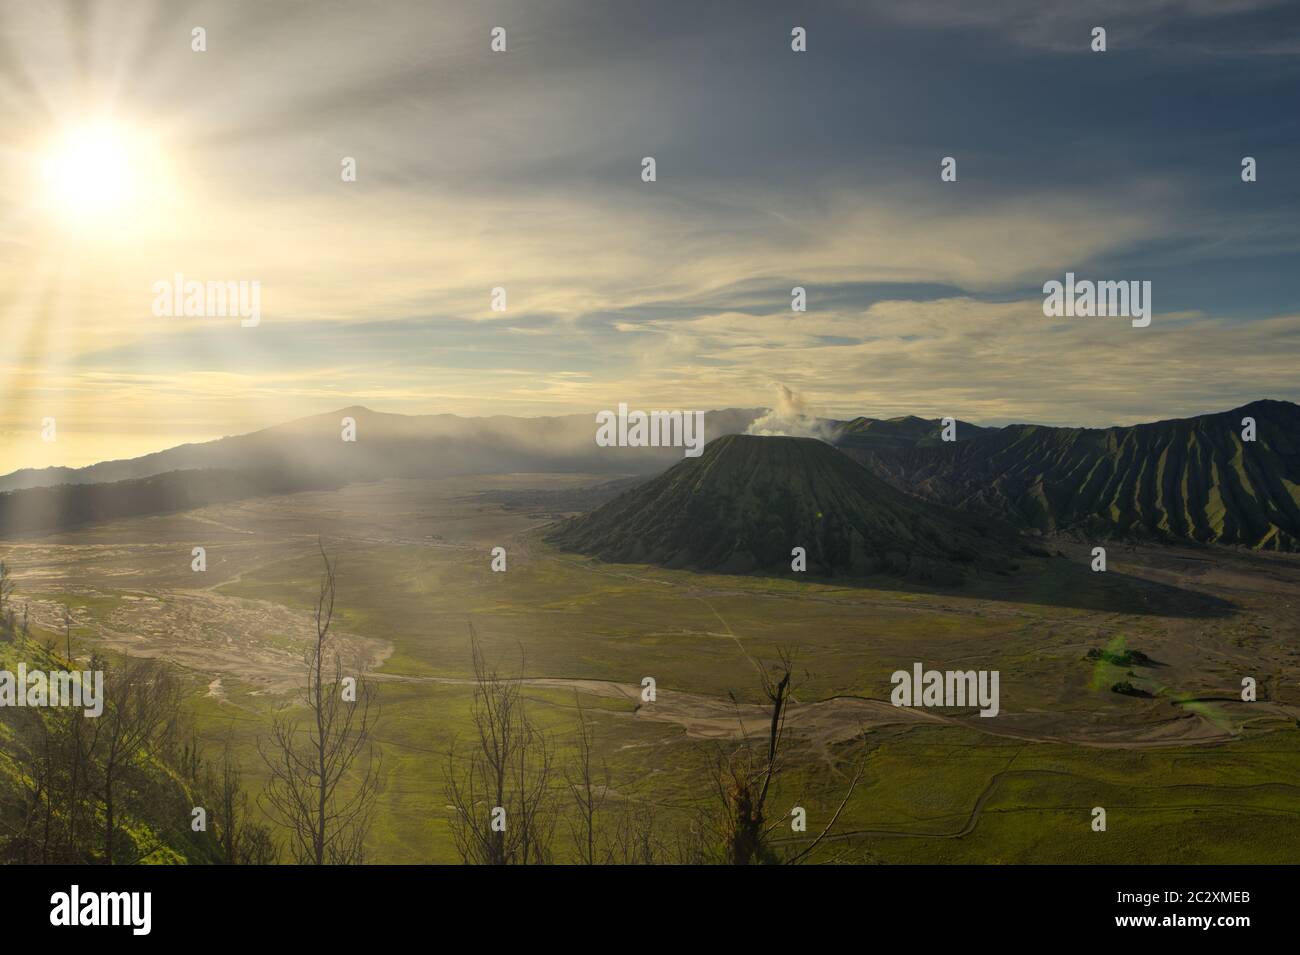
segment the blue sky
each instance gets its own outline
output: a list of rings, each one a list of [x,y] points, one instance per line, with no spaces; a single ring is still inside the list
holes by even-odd
[[[1106,425],[1219,410],[1260,397],[1296,398],[1300,349],[1300,5],[1239,0],[1084,2],[732,3],[189,3],[22,4],[3,2],[0,95],[7,121],[0,158],[0,310],[13,347],[0,357],[0,453],[20,464],[87,463],[359,403],[394,412],[554,414],[629,405],[692,408],[765,406],[781,383],[825,415],[949,415],[972,421]],[[131,200],[106,221],[71,227],[42,202],[38,167],[53,133],[105,114],[139,147]],[[1041,286],[1069,271],[1093,279],[1152,281],[1154,322],[1142,330],[1121,319],[1045,319]],[[261,282],[263,322],[153,317],[151,284],[179,271],[199,280]],[[44,416],[61,421],[58,446],[32,440]],[[792,286],[808,289],[808,312],[789,311]],[[940,182],[941,157],[957,158],[958,182]],[[1240,181],[1242,156],[1257,158],[1258,182]],[[656,157],[658,182],[640,181],[641,157]],[[487,308],[493,286],[507,288],[507,312]],[[356,157],[357,182],[340,181],[341,157]],[[1107,28],[1107,52],[1089,50],[1093,26]],[[507,29],[507,52],[488,49],[493,26]],[[807,28],[808,52],[790,51],[794,26]],[[191,50],[192,27],[207,30],[207,51]]]

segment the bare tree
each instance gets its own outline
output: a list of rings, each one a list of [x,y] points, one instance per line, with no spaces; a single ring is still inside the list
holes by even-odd
[[[169,849],[168,836],[178,834],[178,802],[187,806],[204,767],[194,738],[177,747],[181,691],[169,667],[159,661],[128,658],[113,664],[93,653],[88,671],[103,674],[103,710],[97,719],[86,719],[84,706],[53,706],[20,710],[8,719],[9,734],[0,756],[11,763],[16,796],[0,807],[0,859],[50,864],[135,863],[160,850]],[[54,649],[27,638],[21,648],[29,667],[53,672],[72,659],[69,639],[67,662]],[[70,633],[70,616],[65,610],[65,637]],[[26,612],[20,632],[29,637]],[[6,587],[6,602],[12,610],[12,594]]]
[[[719,810],[717,827],[720,833],[725,861],[735,865],[764,864],[792,864],[804,861],[830,833],[865,772],[865,746],[843,798],[826,826],[813,842],[792,854],[782,855],[770,844],[773,830],[785,823],[785,818],[768,819],[768,802],[772,787],[782,770],[782,750],[788,706],[792,697],[794,665],[792,655],[782,650],[778,664],[769,669],[760,667],[763,694],[770,706],[766,740],[758,747],[748,738],[733,752],[719,752],[713,762],[712,775]]]
[[[132,769],[149,763],[159,752],[171,721],[175,719],[180,705],[180,688],[166,666],[154,659],[130,659],[111,668],[101,660],[97,665],[104,670],[104,708],[91,733],[82,733],[82,752],[79,759],[82,769],[95,769],[90,785],[99,800],[102,822],[101,857],[104,863],[135,862],[136,858],[122,859],[117,855],[121,788]]]
[[[581,863],[588,865],[610,861],[612,854],[609,850],[602,851],[598,860],[597,837],[597,816],[601,812],[608,797],[610,776],[607,765],[602,761],[597,767],[592,728],[587,718],[579,696],[575,690],[575,704],[578,715],[578,751],[576,765],[566,773],[567,783],[575,804],[576,818],[569,820],[570,829]]]
[[[671,842],[666,842],[660,833],[661,826],[659,812],[653,803],[634,798],[624,799],[615,827],[609,857],[611,863],[626,865],[652,865],[660,863],[672,863],[689,864],[703,861],[702,856],[690,850],[692,827],[676,828]]]
[[[760,667],[763,692],[772,707],[766,749],[757,757],[752,742],[747,739],[733,753],[718,752],[712,768],[713,785],[721,809],[719,825],[727,861],[738,866],[770,861],[766,845],[766,802],[770,787],[778,771],[778,761],[792,679],[792,662],[784,652],[774,674]]]
[[[32,710],[11,721],[16,732],[0,751],[0,756],[14,762],[13,778],[20,783],[21,808],[2,824],[11,832],[2,851],[6,859],[47,864],[93,862],[100,844],[98,835],[87,834],[84,840],[80,821],[93,817],[98,808],[86,805],[95,796],[86,790],[87,763],[95,757],[83,743],[84,716],[79,708],[51,706],[46,712]],[[29,641],[26,650],[37,655],[39,669],[56,669],[59,661],[51,646],[38,647],[34,641]],[[13,605],[13,581],[6,568],[0,567],[0,594],[6,607],[4,617],[11,616]],[[27,608],[25,603],[21,632],[25,638],[30,636]],[[91,669],[105,669],[102,661],[96,661]]]
[[[67,775],[67,784],[62,803],[64,827],[63,843],[70,850],[75,851],[81,837],[81,822],[85,815],[86,787],[89,776],[90,754],[84,742],[86,731],[82,714],[70,708],[63,716],[60,728],[62,730],[64,759]],[[67,666],[72,667],[69,613],[65,605],[65,630],[68,641],[68,653]],[[93,654],[90,662],[91,672],[104,669],[103,661]]]
[[[486,662],[473,624],[469,625],[475,684],[471,714],[476,737],[463,759],[454,740],[449,755],[446,793],[454,811],[452,822],[453,836],[463,862],[477,864],[537,864],[549,861],[554,825],[549,787],[552,768],[552,747],[543,733],[533,724],[526,711],[520,679],[505,679]]]
[[[224,858],[227,863],[233,863],[240,857],[240,826],[247,813],[247,793],[243,790],[240,770],[233,760],[230,742],[227,738],[223,751],[221,774],[217,782],[218,794],[218,832]]]
[[[249,796],[243,785],[243,774],[234,758],[230,738],[224,744],[219,774],[211,782],[216,794],[216,828],[223,861],[227,864],[247,864],[258,865],[273,864],[278,861],[278,853],[269,828],[253,821],[249,809]]]
[[[315,612],[315,640],[305,655],[306,677],[301,700],[309,712],[305,723],[290,711],[281,711],[274,720],[270,740],[258,746],[271,777],[264,794],[270,814],[288,830],[291,854],[299,864],[360,864],[364,858],[364,840],[369,828],[380,780],[380,759],[371,739],[379,708],[372,689],[362,673],[355,676],[354,694],[347,694],[341,655],[330,639],[336,592],[336,568],[321,545],[320,554],[324,565]]]

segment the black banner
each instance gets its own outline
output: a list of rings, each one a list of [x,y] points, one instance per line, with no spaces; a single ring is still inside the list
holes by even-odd
[[[1224,945],[1284,930],[1294,919],[1287,910],[1293,872],[1283,867],[807,867],[722,873],[702,867],[537,868],[495,873],[475,867],[395,867],[314,868],[285,866],[253,868],[181,867],[94,868],[46,867],[1,869],[9,934],[74,935],[80,945],[100,938],[115,945],[217,941],[375,943],[377,932],[463,931],[489,939],[533,936],[562,922],[574,931],[598,930],[624,939],[713,925],[721,932],[810,938],[806,932],[869,935],[906,930],[919,940],[1014,938],[1052,930],[1061,939],[1132,936],[1141,945],[1200,936]]]

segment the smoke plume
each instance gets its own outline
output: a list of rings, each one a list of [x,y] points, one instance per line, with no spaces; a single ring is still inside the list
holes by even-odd
[[[781,383],[776,383],[776,405],[754,421],[747,430],[747,434],[772,436],[813,437],[828,443],[833,443],[834,429],[830,422],[818,416],[815,410],[808,405],[803,396]]]

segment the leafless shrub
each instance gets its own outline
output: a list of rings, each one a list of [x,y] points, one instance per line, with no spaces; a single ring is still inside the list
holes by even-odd
[[[446,794],[453,810],[452,829],[458,852],[465,863],[495,865],[544,863],[550,860],[554,825],[554,803],[550,790],[553,757],[552,744],[527,714],[520,680],[503,678],[485,659],[473,624],[469,625],[475,684],[471,715],[475,734],[465,754],[460,753],[454,740],[449,755]]]
[[[373,689],[361,674],[356,677],[355,699],[344,699],[343,659],[330,639],[336,595],[336,566],[320,546],[320,553],[324,565],[315,612],[316,639],[305,656],[306,678],[300,702],[308,709],[305,721],[290,711],[281,711],[274,720],[269,740],[258,745],[271,777],[263,796],[269,812],[288,832],[289,850],[298,864],[360,864],[364,859],[364,840],[369,829],[380,778],[380,761],[371,736],[379,712]]]

